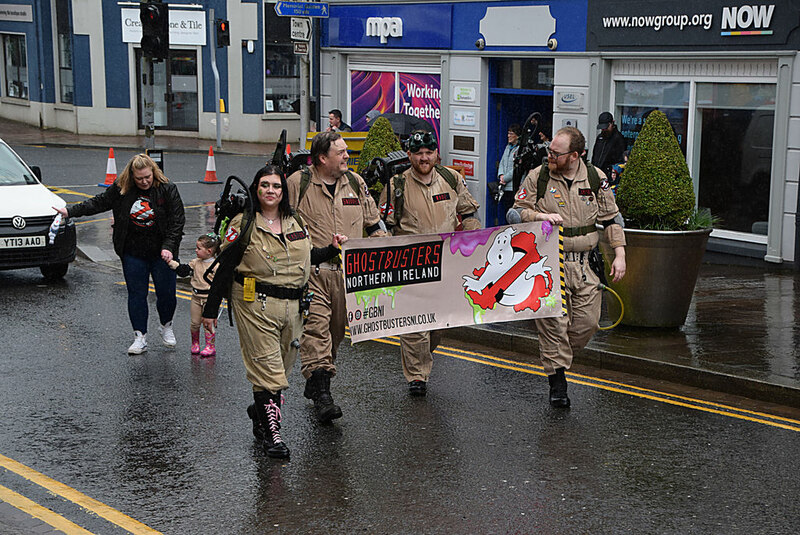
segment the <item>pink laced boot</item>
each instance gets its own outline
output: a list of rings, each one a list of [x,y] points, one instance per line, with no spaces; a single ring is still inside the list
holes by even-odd
[[[199,344],[199,340],[200,332],[199,331],[195,332],[191,332],[191,341],[192,341],[190,350],[192,355],[196,355],[200,353],[201,349]]]
[[[205,333],[205,338],[206,344],[204,348],[200,352],[200,357],[210,357],[216,355],[215,344],[215,333]]]

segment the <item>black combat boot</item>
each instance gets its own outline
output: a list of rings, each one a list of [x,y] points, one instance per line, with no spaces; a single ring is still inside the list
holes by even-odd
[[[548,379],[550,387],[549,400],[552,407],[559,408],[570,408],[570,400],[567,394],[567,383],[564,368],[558,368],[553,375],[548,375]]]
[[[247,411],[248,417],[252,420],[253,430],[253,434],[256,439],[260,442],[264,440],[266,436],[266,432],[259,419],[257,413],[255,403],[247,406]]]
[[[332,375],[328,370],[318,369],[313,371],[311,377],[308,379],[304,395],[314,401],[316,411],[318,420],[325,423],[342,416],[341,408],[335,404],[330,392],[330,382]]]
[[[280,410],[281,402],[281,396],[280,392],[274,394],[268,391],[254,391],[255,408],[258,419],[263,432],[263,438],[261,442],[265,452],[269,457],[278,458],[289,458],[290,454],[289,449],[283,440],[280,434],[280,430],[281,414]]]

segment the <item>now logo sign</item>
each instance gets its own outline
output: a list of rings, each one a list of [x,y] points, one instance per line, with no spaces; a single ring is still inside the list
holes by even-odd
[[[771,34],[772,30],[764,31],[760,31],[770,26],[775,6],[773,5],[744,5],[733,7],[723,7],[722,12],[721,29],[723,30],[722,35],[731,35],[740,34],[743,29],[749,34],[755,33],[758,34]]]
[[[401,18],[397,17],[369,17],[366,21],[366,36],[371,37],[379,37],[382,44],[387,43],[389,37],[403,37],[403,22]]]

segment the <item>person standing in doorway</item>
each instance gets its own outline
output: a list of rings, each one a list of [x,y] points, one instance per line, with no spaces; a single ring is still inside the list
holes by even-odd
[[[611,177],[612,166],[623,161],[623,153],[626,149],[627,144],[624,137],[618,130],[614,121],[613,115],[609,112],[604,112],[599,115],[597,128],[600,132],[597,138],[592,152],[591,163],[602,171],[607,177]]]
[[[519,148],[519,139],[523,129],[516,123],[510,125],[507,132],[507,143],[498,166],[497,179],[503,193],[501,198],[500,205],[504,214],[513,204],[514,200],[513,183],[514,161],[517,155]]]

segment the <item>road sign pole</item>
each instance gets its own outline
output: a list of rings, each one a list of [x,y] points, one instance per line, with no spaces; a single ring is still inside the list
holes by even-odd
[[[309,129],[310,102],[309,99],[309,62],[307,54],[300,57],[300,76],[301,88],[300,111],[300,147],[304,147]]]
[[[216,42],[215,10],[212,7],[209,11],[209,21],[207,25],[209,32],[209,39],[211,43],[211,66],[214,77],[215,89],[216,138],[216,144],[217,148],[221,148],[221,124],[220,101],[220,80],[216,60],[217,49]]]

